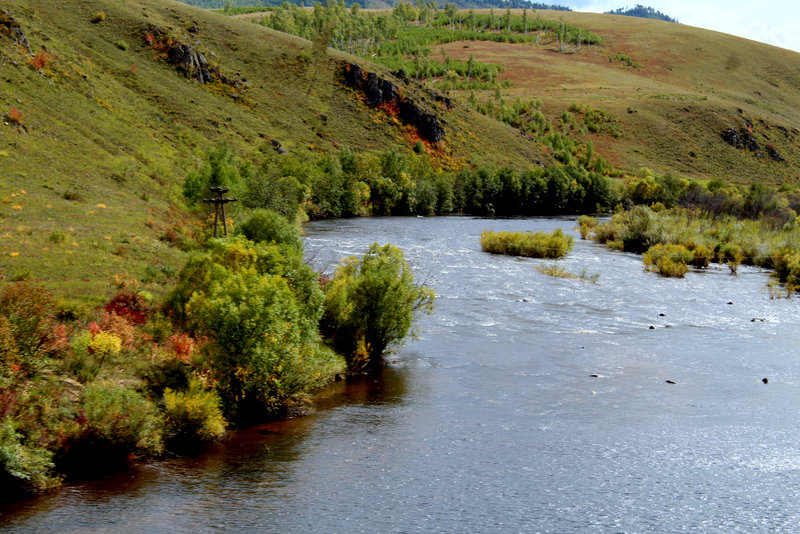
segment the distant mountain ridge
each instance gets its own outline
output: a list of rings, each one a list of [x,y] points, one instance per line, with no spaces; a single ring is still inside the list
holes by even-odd
[[[605,12],[605,14],[620,15],[659,20],[670,22],[678,23],[677,19],[672,18],[665,14],[650,7],[639,4],[632,8],[619,8],[615,10]]]

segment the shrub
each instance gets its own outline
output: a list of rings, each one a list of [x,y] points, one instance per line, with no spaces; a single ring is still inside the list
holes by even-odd
[[[644,264],[647,270],[656,272],[662,276],[669,277],[683,277],[688,271],[687,263],[692,261],[694,257],[693,253],[681,245],[665,244],[658,244],[649,248],[643,257]]]
[[[128,43],[120,40],[120,41],[115,42],[115,46],[119,49],[123,51],[127,51],[129,47]]]
[[[192,256],[179,276],[179,281],[169,300],[175,316],[193,336],[209,338],[204,353],[226,407],[238,417],[259,418],[276,415],[288,401],[331,378],[345,368],[342,359],[321,348],[318,327],[324,296],[319,286],[318,274],[303,262],[302,249],[279,244],[254,243],[240,236],[225,240],[211,240],[207,251]]]
[[[196,379],[191,382],[188,391],[178,392],[168,388],[164,391],[165,434],[167,442],[170,446],[181,450],[192,449],[216,439],[224,434],[226,425],[220,405],[220,398],[215,392],[206,390],[200,382]]]
[[[106,18],[106,14],[102,11],[96,11],[90,19],[92,23],[98,23],[103,22]]]
[[[48,67],[52,59],[45,51],[41,50],[28,60],[31,66],[38,70]]]
[[[741,246],[734,243],[725,243],[720,247],[719,254],[719,261],[722,263],[726,263],[732,273],[736,273],[739,265],[743,261],[744,257]]]
[[[276,211],[269,209],[254,209],[245,221],[236,228],[235,235],[241,235],[254,242],[284,244],[297,249],[302,248],[302,242],[298,228]]]
[[[200,168],[189,173],[184,181],[183,192],[184,196],[191,201],[196,202],[205,195],[209,195],[209,187],[225,187],[235,189],[240,183],[243,177],[249,175],[247,164],[240,164],[232,148],[224,142],[220,142],[217,146],[206,153],[205,160]]]
[[[326,285],[325,312],[321,326],[323,331],[348,358],[349,371],[361,372],[378,363],[382,355],[390,348],[402,345],[409,334],[414,334],[412,327],[415,313],[431,313],[433,309],[434,293],[432,289],[415,284],[413,275],[401,249],[389,244],[383,246],[373,243],[362,258],[353,257],[345,258],[337,268],[333,279]]]
[[[269,414],[278,410],[297,390],[285,378],[292,374],[294,365],[301,357],[301,333],[298,327],[299,315],[296,303],[285,279],[277,276],[263,275],[250,269],[230,274],[223,279],[211,283],[205,292],[196,292],[185,306],[189,322],[195,331],[211,337],[215,341],[212,359],[212,365],[220,390],[232,407],[236,404],[237,399],[248,399],[247,411],[261,409]]]
[[[56,333],[55,308],[51,294],[41,286],[29,281],[21,281],[5,286],[0,293],[0,319],[0,334],[6,357],[13,352],[22,371],[28,375],[34,375],[48,363],[46,357]]]
[[[691,261],[692,265],[698,268],[707,268],[709,264],[714,258],[715,255],[712,249],[704,245],[700,244],[694,248],[693,253],[693,257]]]
[[[592,233],[597,227],[597,220],[593,217],[586,215],[581,215],[577,220],[581,237],[581,239],[587,239],[590,233]]]
[[[120,341],[120,349],[132,347],[136,340],[136,329],[126,318],[113,313],[105,312],[98,322],[99,327],[105,332],[115,335]]]
[[[91,323],[98,329],[94,332],[90,330],[77,335],[72,342],[72,357],[68,365],[70,372],[80,381],[86,383],[96,378],[107,359],[120,353],[122,343],[120,338],[113,334],[100,330],[96,323]]]
[[[16,125],[22,125],[24,121],[23,114],[16,108],[11,108],[7,114],[7,119],[9,123]]]
[[[162,421],[154,404],[135,392],[114,386],[99,385],[88,388],[83,394],[80,401],[82,416],[79,429],[69,440],[57,459],[57,463],[67,472],[79,472],[86,475],[91,475],[126,467],[132,456],[150,456],[160,454],[163,448],[162,437]]]
[[[39,492],[58,485],[59,480],[52,475],[53,464],[51,452],[45,449],[26,445],[23,441],[23,436],[17,432],[17,426],[14,421],[8,418],[3,418],[0,422],[0,501],[10,500],[31,493]]]
[[[550,233],[540,232],[497,232],[486,230],[481,234],[481,242],[482,250],[489,253],[541,258],[560,258],[566,255],[573,245],[573,237],[565,235],[560,228]]]
[[[187,362],[191,360],[192,353],[195,350],[196,344],[195,340],[189,335],[184,333],[177,333],[170,336],[167,346],[168,345],[170,351],[180,360]]]
[[[781,283],[785,283],[790,289],[800,289],[800,255],[794,247],[784,246],[772,252],[772,262],[775,272],[775,276]]]
[[[104,308],[106,312],[115,314],[126,319],[132,324],[137,325],[147,322],[147,315],[150,310],[145,300],[141,295],[129,290],[121,290],[106,304]]]

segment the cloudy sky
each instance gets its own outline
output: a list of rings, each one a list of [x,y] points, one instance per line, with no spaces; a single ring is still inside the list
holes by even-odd
[[[561,2],[554,0],[548,3],[566,5],[577,11],[605,12],[622,7],[631,7],[637,4],[653,7],[684,24],[713,30],[767,43],[800,52],[800,3],[796,0],[774,0],[770,2],[758,2],[751,0],[634,0],[627,2],[623,0],[569,0]]]

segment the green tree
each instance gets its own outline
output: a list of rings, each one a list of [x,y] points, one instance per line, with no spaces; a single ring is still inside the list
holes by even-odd
[[[383,354],[389,349],[402,346],[409,334],[415,334],[412,326],[415,314],[433,312],[434,293],[432,289],[415,284],[413,275],[401,250],[390,244],[381,246],[374,242],[362,258],[346,257],[337,269],[334,277],[326,287],[325,313],[321,327],[337,348],[347,356],[350,372],[361,372],[379,363]]]
[[[457,12],[457,4],[450,2],[445,3],[445,12],[450,21],[450,29],[454,31],[454,24],[455,16]]]
[[[210,194],[208,187],[225,187],[236,190],[244,177],[251,176],[252,172],[249,163],[240,163],[233,150],[226,142],[220,142],[217,146],[207,152],[205,156],[205,160],[200,168],[189,173],[184,181],[183,192],[184,196],[191,201],[197,201],[204,195]]]
[[[302,242],[298,228],[275,210],[257,209],[252,211],[247,219],[236,228],[236,234],[241,235],[256,243],[261,242],[283,244],[293,248],[302,250]]]
[[[528,12],[527,8],[528,7],[524,8],[522,18],[523,22],[524,32],[526,35],[528,32]]]

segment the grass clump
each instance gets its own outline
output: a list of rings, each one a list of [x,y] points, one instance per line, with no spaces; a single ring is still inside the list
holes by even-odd
[[[575,238],[565,235],[560,228],[550,233],[540,232],[496,232],[486,229],[480,236],[482,250],[489,253],[540,258],[549,258],[553,259],[564,257],[571,249]]]
[[[90,19],[92,23],[96,24],[105,21],[106,17],[106,15],[104,11],[97,11],[92,15],[91,19]]]
[[[536,266],[536,270],[545,275],[557,278],[572,279],[576,279],[593,283],[597,283],[600,277],[599,273],[589,275],[585,269],[579,274],[570,273],[557,264],[553,264],[545,266],[544,265]]]

